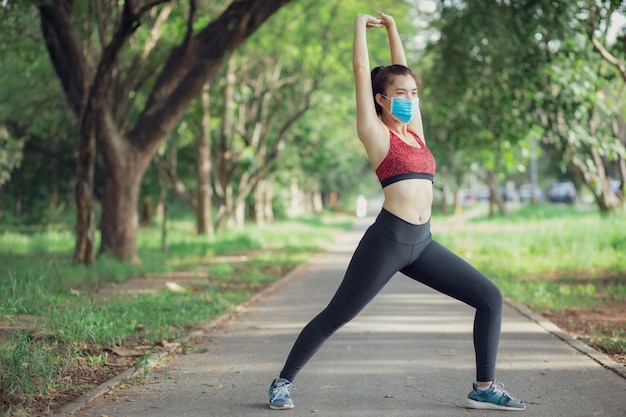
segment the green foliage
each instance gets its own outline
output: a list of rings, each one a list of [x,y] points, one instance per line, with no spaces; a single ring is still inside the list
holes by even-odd
[[[521,1],[501,2],[468,1],[460,3],[442,2],[439,9],[438,19],[431,24],[440,31],[440,37],[429,45],[426,51],[431,67],[427,68],[424,112],[431,125],[428,131],[446,144],[433,143],[432,147],[443,151],[448,158],[454,152],[468,155],[455,158],[472,160],[481,167],[507,174],[514,173],[518,168],[521,152],[519,146],[530,129],[531,117],[525,97],[535,89],[542,66],[547,64],[547,53],[544,42],[537,36],[552,37],[561,32],[565,22],[568,6],[550,1],[528,2]],[[468,172],[467,163],[458,168]]]
[[[350,1],[304,3],[284,11],[302,7],[299,13],[303,18],[299,25],[302,38],[295,45],[310,44],[309,50],[303,55],[301,50],[295,50],[296,56],[306,56],[313,70],[305,68],[297,70],[305,74],[312,72],[321,75],[313,97],[313,106],[295,127],[293,145],[285,150],[285,161],[281,166],[283,173],[278,174],[279,182],[287,187],[295,171],[305,187],[318,183],[322,192],[335,191],[353,198],[358,193],[367,193],[380,190],[368,162],[362,145],[356,137],[355,123],[354,81],[352,71],[352,34],[354,18],[359,13],[375,14],[377,10],[383,10],[395,17],[400,33],[409,40],[411,32],[407,3],[382,1],[364,7],[362,3]],[[372,66],[390,64],[390,54],[385,31],[372,31],[367,38]],[[321,21],[327,23],[322,26],[309,18],[312,13],[322,16]]]
[[[603,59],[590,42],[589,36],[593,36],[595,42],[606,45],[618,60],[626,58],[626,52],[616,44],[612,46],[605,43],[611,15],[624,2],[596,2],[510,1],[441,2],[431,18],[431,28],[438,31],[438,36],[426,47],[424,63],[426,87],[423,92],[423,111],[430,137],[436,139],[429,142],[440,162],[440,177],[444,184],[460,184],[471,170],[481,175],[485,170],[495,171],[501,178],[522,178],[530,155],[530,144],[540,140],[547,153],[545,165],[553,167],[550,176],[558,176],[575,165],[578,176],[597,196],[602,185],[594,177],[605,170],[614,177],[619,177],[617,170],[607,163],[624,157],[625,151],[616,127],[623,124],[625,104],[623,100],[626,84],[620,81],[618,72]]]
[[[352,33],[354,18],[359,13],[375,14],[377,10],[384,10],[394,15],[406,38],[410,39],[409,3],[381,1],[364,5],[356,1],[331,1],[323,2],[306,0],[291,3],[277,12],[234,53],[236,83],[231,115],[236,119],[235,133],[229,134],[224,125],[226,105],[224,99],[225,67],[210,87],[210,100],[212,151],[215,161],[224,148],[231,150],[225,165],[232,174],[230,184],[235,192],[247,189],[239,184],[239,180],[252,177],[261,169],[269,167],[263,178],[274,180],[276,192],[274,207],[277,213],[284,213],[292,180],[296,179],[301,189],[317,189],[325,193],[351,194],[379,189],[362,146],[356,137],[354,123],[354,91],[352,69]],[[177,174],[191,190],[195,185],[195,139],[200,133],[201,107],[197,100],[173,134],[173,141],[178,159]],[[371,35],[372,65],[389,62],[389,48],[384,30]],[[156,171],[150,170],[143,187],[154,190]],[[288,129],[286,134],[282,134],[283,127]],[[307,111],[299,114],[308,105]]]
[[[614,69],[601,62],[586,38],[591,18],[598,14],[597,31],[604,37],[610,11],[623,6],[623,2],[598,2],[599,13],[590,13],[582,3],[542,1],[491,1],[439,2],[431,15],[423,2],[381,0],[372,2],[296,0],[277,12],[237,52],[239,81],[236,99],[235,117],[248,118],[245,107],[256,100],[252,82],[269,68],[268,61],[281,64],[280,87],[270,97],[271,124],[267,133],[270,145],[278,143],[280,127],[287,124],[297,105],[309,100],[310,107],[289,129],[277,159],[264,176],[276,181],[274,208],[283,214],[292,179],[297,178],[302,188],[338,193],[348,202],[357,194],[380,191],[354,130],[354,102],[351,64],[353,16],[383,10],[395,16],[412,67],[424,76],[425,88],[420,92],[428,142],[438,159],[438,186],[456,186],[468,182],[469,173],[498,169],[501,180],[526,169],[531,140],[542,139],[551,166],[574,156],[599,173],[601,169],[586,150],[596,145],[602,158],[613,160],[624,157],[624,147],[611,136],[611,127],[624,118],[623,87]],[[67,106],[43,42],[34,1],[11,1],[0,12],[3,24],[0,30],[0,178],[4,223],[51,224],[72,212],[77,123]],[[131,127],[143,107],[156,77],[171,49],[184,38],[189,8],[187,1],[162,4],[142,18],[142,23],[120,55],[115,73],[129,76],[128,90],[116,92],[121,116]],[[195,187],[195,140],[199,133],[200,108],[195,102],[171,136],[177,158],[176,173],[190,193]],[[256,172],[262,164],[257,150],[242,139],[254,133],[254,121],[235,132],[230,151],[244,156],[231,168],[237,172],[232,182]],[[217,139],[224,119],[224,78],[217,77],[211,85],[211,137]],[[372,65],[387,63],[390,57],[384,31],[371,31],[368,35]],[[200,1],[194,27],[196,32],[210,22],[227,2]],[[101,35],[94,24],[76,25],[77,35],[85,48],[99,44]],[[144,195],[158,195],[158,171],[151,167],[142,186]],[[544,128],[537,120],[539,108],[567,123]],[[91,2],[75,2],[74,19],[79,20],[93,12]],[[114,22],[122,2],[100,11],[107,22]],[[624,53],[616,42],[609,51],[623,60]],[[102,28],[105,39],[115,28],[110,23]],[[97,62],[100,48],[93,48],[92,61]],[[97,183],[103,174],[99,163],[96,168]],[[423,39],[430,39],[429,47],[422,51]],[[154,49],[147,48],[158,33]],[[158,20],[168,10],[167,20]]]
[[[564,41],[553,55],[551,66],[545,70],[545,76],[551,87],[544,92],[534,95],[534,105],[541,109],[544,122],[544,145],[555,150],[563,167],[574,165],[590,177],[584,181],[595,194],[599,194],[601,185],[597,180],[599,173],[605,174],[610,163],[622,159],[626,153],[626,149],[615,129],[616,120],[623,120],[626,103],[623,99],[626,84],[616,85],[612,69],[590,48],[583,34],[578,34]]]
[[[0,145],[0,183],[4,208],[15,207],[19,215],[27,213],[28,221],[36,223],[50,220],[56,211],[64,209],[65,198],[70,190],[74,166],[73,151],[76,132],[76,123],[67,107],[60,84],[54,73],[41,36],[39,24],[33,24],[39,19],[35,8],[24,2],[14,2],[5,10],[0,9],[0,57]]]
[[[24,140],[20,138],[11,138],[9,131],[5,127],[0,127],[0,187],[4,185],[10,178],[12,169],[19,168],[22,157],[22,149],[24,144]]]

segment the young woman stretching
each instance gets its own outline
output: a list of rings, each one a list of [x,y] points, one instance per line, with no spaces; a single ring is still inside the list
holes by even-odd
[[[430,231],[430,222],[433,194],[432,187],[435,171],[435,161],[425,143],[421,116],[418,105],[418,91],[416,77],[407,66],[402,44],[392,17],[379,11],[379,18],[362,14],[356,17],[353,51],[353,66],[356,84],[357,132],[383,188],[385,198],[381,212],[365,233],[352,258],[341,284],[327,307],[305,326],[296,341],[278,378],[273,381],[269,390],[269,401],[271,409],[289,409],[294,407],[291,394],[295,377],[331,334],[355,317],[381,290],[398,270],[411,278],[476,308],[473,334],[476,363],[476,381],[467,399],[466,407],[484,409],[523,410],[527,407],[521,400],[511,397],[495,379],[496,357],[499,343],[502,311],[502,297],[498,288],[479,271],[432,239]],[[391,66],[377,67],[370,73],[366,34],[367,28],[385,27],[388,33],[392,62]]]

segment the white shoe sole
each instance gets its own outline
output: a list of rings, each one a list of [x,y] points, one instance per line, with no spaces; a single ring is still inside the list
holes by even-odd
[[[522,408],[508,407],[486,402],[475,401],[468,398],[466,401],[466,406],[470,408],[477,409],[502,410],[500,411],[523,411],[526,409],[526,405]]]
[[[282,406],[274,406],[270,404],[269,407],[273,410],[284,410],[293,409],[295,405],[291,404],[292,405],[287,404]]]

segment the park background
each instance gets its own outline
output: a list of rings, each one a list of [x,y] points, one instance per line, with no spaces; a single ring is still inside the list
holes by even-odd
[[[214,1],[3,0],[0,4],[0,348],[0,414],[45,414],[129,366],[148,366],[145,358],[195,327],[229,311],[303,261],[351,225],[358,200],[368,200],[372,216],[380,200],[380,187],[355,134],[354,97],[351,62],[354,15],[382,10],[394,16],[404,42],[409,64],[421,77],[420,101],[427,143],[438,161],[434,223],[437,238],[471,261],[498,283],[506,297],[522,302],[623,364],[626,328],[626,226],[623,195],[626,172],[626,22],[624,1],[358,1],[262,0]],[[385,30],[368,31],[372,66],[390,63]]]

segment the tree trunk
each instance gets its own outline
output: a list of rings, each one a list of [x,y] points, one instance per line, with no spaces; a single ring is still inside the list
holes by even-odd
[[[259,180],[254,190],[254,215],[255,221],[258,226],[262,226],[267,222],[272,222],[274,219],[274,215],[272,206],[273,196],[273,184],[271,180],[263,179]]]
[[[136,240],[139,221],[139,195],[141,183],[144,174],[156,149],[137,149],[131,145],[129,140],[118,130],[118,126],[112,119],[111,113],[103,109],[97,113],[95,129],[104,167],[104,178],[102,198],[101,239],[100,253],[111,253],[121,260],[128,261],[136,261]],[[170,153],[176,149],[168,145],[168,161],[175,171],[176,155]]]
[[[141,210],[140,224],[144,226],[148,226],[152,223],[153,219],[153,204],[152,197],[149,195],[144,198]]]
[[[102,204],[102,216],[101,227],[102,239],[100,253],[110,252],[121,260],[136,261],[136,233],[138,225],[138,212],[137,208],[140,185],[144,171],[133,168],[121,170],[114,175],[107,175],[104,181],[104,188]]]
[[[495,216],[494,206],[497,206],[501,215],[507,217],[508,213],[504,200],[499,191],[497,180],[496,172],[492,170],[488,170],[487,175],[487,179],[486,183],[490,191],[489,208],[489,217],[492,218]]]
[[[300,188],[298,180],[296,177],[292,177],[290,187],[289,200],[289,204],[287,208],[287,212],[288,216],[292,217],[296,217],[301,215],[303,211],[303,194]]]
[[[332,209],[337,209],[338,205],[339,197],[338,193],[336,191],[332,191],[330,194],[329,198],[329,202],[328,206]]]
[[[95,137],[92,131],[82,131],[79,146],[79,153],[77,158],[75,194],[76,204],[76,235],[74,259],[77,263],[90,264],[95,260],[95,232],[96,228],[95,207],[93,192],[94,183]]]
[[[159,178],[158,182],[159,186],[159,200],[158,207],[161,214],[161,251],[166,252],[168,247],[167,240],[167,231],[168,209],[168,201],[167,203],[168,191],[167,182],[163,176],[161,171],[159,174]]]
[[[323,211],[323,202],[321,193],[319,185],[319,183],[316,183],[314,188],[312,191],[312,209],[314,213],[319,214]]]
[[[14,215],[17,217],[21,217],[22,213],[23,203],[23,195],[21,191],[18,191],[15,202],[14,207]]]
[[[208,85],[206,85],[201,95],[202,107],[202,113],[201,132],[196,139],[196,148],[197,152],[196,159],[197,195],[196,218],[196,226],[198,234],[214,236],[214,229],[212,219],[212,190],[210,182],[211,173],[210,126],[209,100]]]
[[[234,221],[232,213],[234,213],[235,205],[232,186],[229,183],[224,190],[224,197],[223,202],[218,211],[217,216],[217,224],[216,226],[218,230],[223,230],[226,228],[230,228],[234,227]]]
[[[263,227],[265,223],[265,217],[266,213],[265,206],[266,202],[264,194],[265,194],[264,190],[267,180],[260,180],[255,188],[254,193],[254,215],[256,226]]]
[[[273,191],[274,189],[272,181],[265,181],[263,189],[264,189],[264,193],[263,197],[264,201],[264,217],[266,221],[270,222],[274,221],[273,202]]]
[[[245,201],[239,201],[237,202],[236,203],[235,210],[235,214],[234,218],[235,222],[235,227],[237,231],[243,231],[245,226],[245,220],[246,206]]]
[[[225,84],[223,90],[223,110],[221,129],[218,135],[217,142],[215,160],[215,168],[213,172],[215,191],[218,199],[217,222],[217,227],[221,229],[224,224],[228,222],[228,218],[232,212],[231,197],[232,199],[232,188],[229,183],[232,173],[229,164],[230,159],[233,153],[230,145],[234,129],[234,111],[235,107],[234,98],[236,78],[236,64],[235,55],[233,54],[228,61],[226,65]]]
[[[621,200],[614,194],[606,177],[604,162],[597,148],[592,147],[590,152],[596,167],[596,172],[592,173],[586,163],[579,158],[572,159],[571,164],[573,169],[583,181],[593,194],[598,208],[603,215],[621,206]]]

